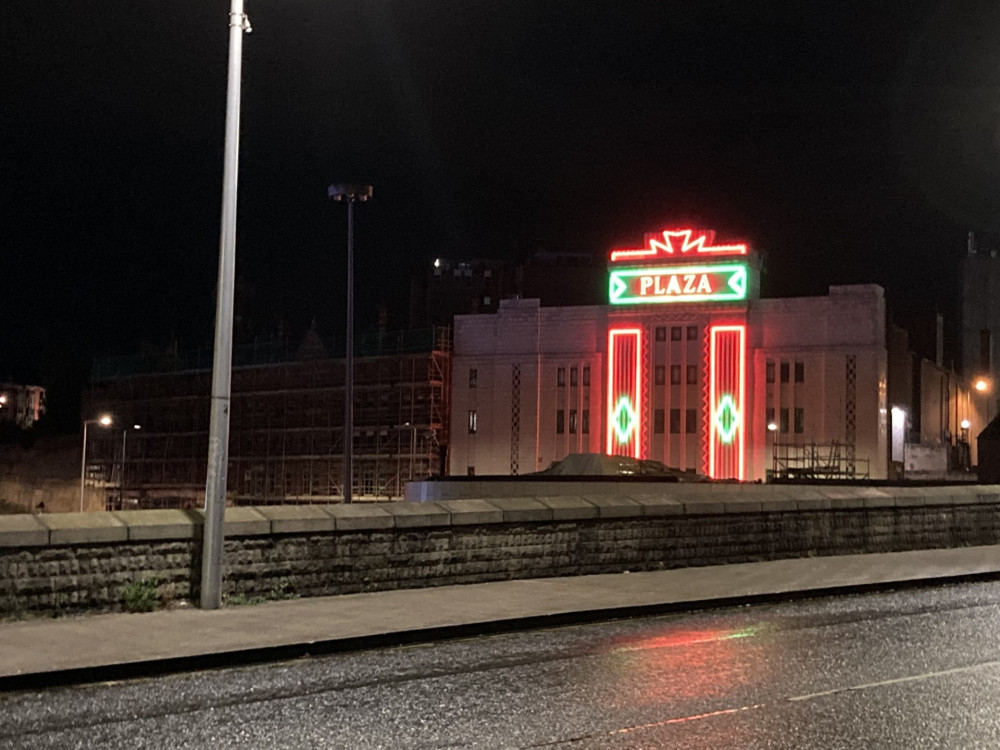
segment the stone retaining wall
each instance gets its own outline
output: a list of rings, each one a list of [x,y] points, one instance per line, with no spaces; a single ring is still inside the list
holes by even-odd
[[[312,596],[521,578],[650,570],[821,555],[849,554],[996,544],[1000,538],[1000,486],[874,489],[718,485],[711,491],[688,492],[672,484],[649,494],[573,497],[516,497],[370,505],[292,506],[226,509],[225,595],[249,597]],[[0,616],[120,610],[125,584],[155,578],[161,599],[196,599],[203,517],[200,511],[161,510],[103,513],[0,516]]]

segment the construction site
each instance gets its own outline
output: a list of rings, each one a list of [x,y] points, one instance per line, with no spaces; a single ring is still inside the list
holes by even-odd
[[[211,351],[106,359],[96,361],[84,403],[84,415],[110,415],[112,423],[106,427],[96,422],[89,431],[82,471],[91,509],[190,508],[203,506],[208,452]],[[234,505],[291,504],[343,501],[344,494],[344,451],[345,375],[344,358],[331,358],[313,329],[293,353],[269,344],[234,349],[231,394],[227,501]],[[352,496],[357,501],[381,501],[402,498],[406,481],[441,475],[448,445],[451,357],[450,328],[438,328],[363,336],[355,343]]]

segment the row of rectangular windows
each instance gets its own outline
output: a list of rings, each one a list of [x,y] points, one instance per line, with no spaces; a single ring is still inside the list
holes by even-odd
[[[693,434],[697,432],[697,409],[686,409],[684,413],[684,425],[686,434]],[[681,410],[677,408],[673,408],[669,410],[669,430],[670,434],[680,434],[681,430]],[[654,410],[654,426],[653,430],[654,434],[664,434],[665,430],[665,425],[666,409],[658,408]]]
[[[687,385],[698,384],[698,369],[697,365],[687,365],[685,371]],[[654,371],[654,381],[656,385],[665,385],[666,369],[664,365],[656,365]],[[681,365],[670,365],[670,384],[675,385],[681,384]]]
[[[686,328],[679,326],[672,326],[670,329],[670,341],[681,341],[686,334],[686,340],[691,341],[698,340],[699,330],[697,326],[687,326]],[[667,327],[663,326],[655,327],[655,341],[667,341]]]
[[[775,407],[767,407],[766,412],[766,416],[768,425],[775,424],[778,432],[785,433],[789,433],[789,419],[790,413],[788,408],[781,408],[778,413],[779,419],[775,422]],[[792,413],[794,433],[801,434],[804,432],[804,408],[800,407],[795,407]]]
[[[790,363],[787,361],[780,361],[778,370],[781,383],[788,383],[790,374]],[[776,363],[772,360],[767,360],[766,365],[766,383],[775,383]],[[799,383],[804,383],[804,363],[796,361],[794,364],[794,382]]]
[[[569,368],[569,383],[572,388],[580,385],[580,368],[574,366]],[[476,388],[478,380],[478,368],[469,368],[468,388]],[[589,365],[582,367],[582,386],[589,387],[591,383],[591,369]],[[557,370],[557,387],[566,387],[566,367],[559,367]]]
[[[571,409],[569,413],[569,433],[575,435],[578,431],[582,434],[589,434],[590,418],[590,409],[581,410]],[[561,409],[556,411],[556,434],[562,434],[566,433],[566,411]],[[477,410],[468,410],[468,434],[476,434],[478,427]]]

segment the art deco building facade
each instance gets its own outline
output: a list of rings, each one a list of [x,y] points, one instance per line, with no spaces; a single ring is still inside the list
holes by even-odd
[[[608,304],[577,307],[542,307],[533,299],[502,301],[496,314],[461,316],[455,318],[450,474],[521,474],[539,470],[571,453],[589,452],[630,455],[722,479],[755,480],[772,475],[825,478],[885,478],[903,471],[909,403],[890,402],[890,359],[898,355],[888,329],[884,291],[876,285],[833,286],[824,297],[759,299],[756,256],[745,243],[716,243],[710,231],[670,230],[647,236],[643,247],[612,251],[608,277]],[[945,418],[950,435],[958,435],[962,420],[980,418],[958,390],[942,397],[951,405]],[[901,446],[893,450],[894,427]]]

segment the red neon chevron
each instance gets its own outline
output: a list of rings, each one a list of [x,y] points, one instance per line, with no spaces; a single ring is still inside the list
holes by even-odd
[[[747,255],[747,244],[713,245],[714,231],[704,230],[680,229],[682,230],[666,230],[662,231],[663,239],[650,238],[648,248],[620,250],[614,250],[611,254],[611,261],[630,260],[652,260],[662,256],[675,257],[681,255]]]

